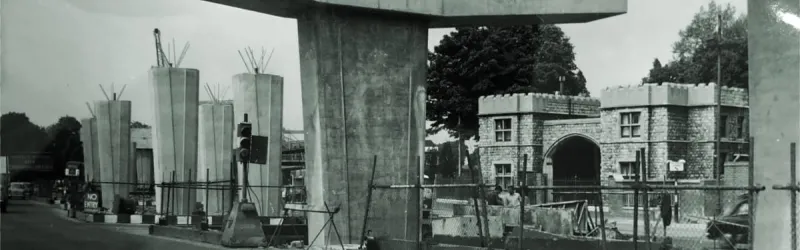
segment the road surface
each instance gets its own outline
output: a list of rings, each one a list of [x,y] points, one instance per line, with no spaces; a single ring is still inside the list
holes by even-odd
[[[667,236],[673,238],[673,245],[679,247],[686,249],[715,249],[724,248],[729,245],[725,242],[721,240],[718,241],[710,240],[705,237],[706,233],[706,224],[682,223],[674,223],[667,228]],[[608,222],[616,222],[618,230],[623,234],[632,235],[633,233],[633,220],[626,218],[610,218]],[[659,223],[656,227],[657,221],[651,221],[651,228],[655,229],[654,234],[660,238],[664,236],[663,228]],[[639,235],[645,235],[644,221],[640,219],[638,229]]]
[[[50,205],[29,201],[13,200],[8,208],[8,212],[0,217],[0,234],[2,238],[0,242],[0,249],[7,250],[154,250],[219,250],[224,248],[211,245],[149,236],[147,226],[139,225],[101,224],[93,224],[81,222],[66,218],[65,211]]]

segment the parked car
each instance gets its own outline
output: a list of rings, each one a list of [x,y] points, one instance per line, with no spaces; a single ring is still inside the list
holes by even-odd
[[[12,199],[29,199],[31,195],[31,189],[29,183],[25,182],[12,182],[9,187],[9,198]]]
[[[749,239],[750,218],[749,199],[748,193],[740,196],[722,212],[724,213],[715,219],[708,222],[707,231],[707,238],[712,239],[721,239],[722,237],[729,236],[730,243],[739,244],[747,244]]]
[[[5,213],[7,212],[8,201],[9,175],[6,173],[0,173],[0,212]]]

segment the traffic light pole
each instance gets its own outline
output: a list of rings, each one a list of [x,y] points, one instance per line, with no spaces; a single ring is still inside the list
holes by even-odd
[[[243,198],[242,202],[248,202],[249,185],[248,170],[248,165],[249,165],[247,161],[242,161],[243,177],[243,188],[242,190]]]

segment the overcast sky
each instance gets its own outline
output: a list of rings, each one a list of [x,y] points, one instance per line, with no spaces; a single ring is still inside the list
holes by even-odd
[[[284,76],[284,127],[291,129],[302,129],[299,59],[295,21],[196,0],[0,0],[1,69],[0,74],[0,112],[25,112],[35,123],[45,126],[52,123],[60,116],[69,115],[81,118],[90,116],[84,102],[105,99],[97,84],[102,84],[109,92],[113,82],[117,92],[126,84],[123,99],[133,101],[133,120],[151,124],[153,120],[147,71],[155,62],[152,29],[160,28],[164,43],[174,40],[179,51],[188,40],[191,46],[181,66],[200,69],[201,83],[230,86],[232,75],[246,71],[236,50],[249,46],[256,50],[276,48],[266,72]],[[711,0],[630,0],[628,14],[585,24],[560,25],[575,46],[577,64],[587,77],[589,90],[596,96],[603,87],[625,84],[637,84],[649,69],[654,58],[671,59],[671,44],[678,39],[678,31],[687,25],[695,12]],[[433,47],[450,29],[430,30],[429,47]],[[723,0],[717,2],[733,4],[740,12],[746,12],[746,0]],[[438,135],[431,138],[438,142],[448,139],[446,135]],[[208,99],[203,91],[200,99]]]

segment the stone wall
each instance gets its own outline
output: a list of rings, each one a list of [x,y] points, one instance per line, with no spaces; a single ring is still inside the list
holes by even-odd
[[[620,162],[634,162],[636,149],[645,148],[647,155],[646,161],[649,173],[648,179],[652,181],[663,181],[667,173],[667,161],[686,160],[684,179],[704,180],[714,178],[716,152],[715,145],[716,133],[720,127],[716,120],[716,94],[721,90],[722,116],[729,117],[725,121],[727,133],[723,135],[720,152],[727,153],[748,153],[748,96],[746,90],[726,87],[718,88],[713,83],[693,85],[667,83],[607,88],[602,91],[600,99],[577,97],[570,98],[544,94],[522,94],[487,96],[479,100],[481,167],[485,182],[494,184],[494,163],[510,163],[515,174],[524,154],[529,154],[527,170],[541,173],[547,160],[546,154],[564,136],[577,135],[592,139],[600,144],[601,156],[601,180],[620,172]],[[640,137],[621,138],[620,114],[625,112],[640,112]],[[511,118],[513,135],[511,142],[496,142],[494,134],[495,119]],[[743,130],[740,136],[738,132],[740,126]]]
[[[482,97],[479,101],[479,134],[481,139],[478,145],[481,149],[481,169],[484,183],[495,184],[495,164],[511,164],[513,173],[517,173],[521,168],[527,171],[541,172],[544,161],[544,154],[547,148],[544,139],[549,137],[546,133],[546,121],[592,117],[598,117],[600,104],[597,99],[582,97],[572,97],[548,94],[515,94],[511,95],[499,95]],[[495,137],[495,122],[499,119],[510,119],[512,132],[511,141],[498,142]],[[523,167],[523,157],[526,153],[528,157],[528,165]],[[568,122],[562,125],[572,126],[581,129],[579,125],[572,125]],[[564,131],[550,131],[557,134],[568,132]],[[586,128],[596,128],[596,126],[585,125]],[[599,134],[599,130],[595,130],[592,134]]]

